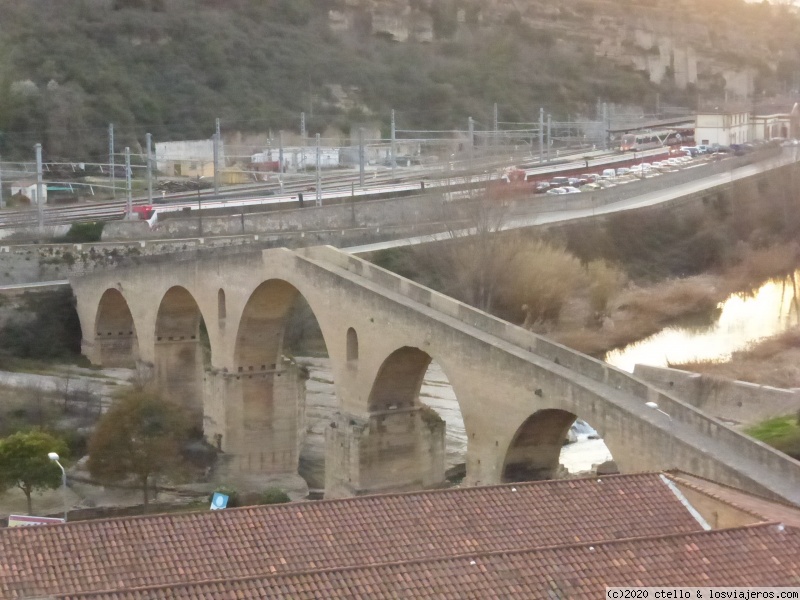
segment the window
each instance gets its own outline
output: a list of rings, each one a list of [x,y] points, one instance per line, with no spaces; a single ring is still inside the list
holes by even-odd
[[[347,330],[346,339],[346,354],[348,362],[357,361],[359,352],[358,347],[358,337],[355,329],[351,327]]]

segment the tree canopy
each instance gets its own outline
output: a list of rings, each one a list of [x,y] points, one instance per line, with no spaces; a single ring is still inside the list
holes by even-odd
[[[118,483],[132,478],[143,492],[144,506],[148,505],[150,488],[155,477],[179,473],[184,465],[181,451],[187,436],[187,422],[181,409],[165,401],[155,393],[146,390],[132,389],[121,394],[99,421],[89,442],[89,456],[88,467],[92,477],[103,483]]]
[[[0,440],[0,490],[16,487],[23,491],[26,497],[28,514],[32,514],[32,492],[57,488],[62,482],[62,474],[60,468],[47,456],[51,452],[56,452],[62,458],[66,457],[67,447],[64,441],[39,429],[25,432],[19,432]]]

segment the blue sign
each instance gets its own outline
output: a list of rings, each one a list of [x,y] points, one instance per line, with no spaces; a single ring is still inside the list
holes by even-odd
[[[229,500],[229,496],[216,492],[213,495],[210,508],[212,510],[220,510],[226,508]]]

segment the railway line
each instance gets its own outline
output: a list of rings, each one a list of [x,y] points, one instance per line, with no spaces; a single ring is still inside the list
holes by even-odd
[[[320,199],[322,204],[341,202],[348,199],[368,200],[406,195],[443,188],[454,191],[483,186],[501,179],[503,175],[497,161],[480,163],[470,170],[462,163],[447,163],[446,168],[398,168],[393,175],[390,171],[372,173],[361,188],[358,171],[332,175],[324,178]],[[316,200],[316,177],[310,176],[284,183],[282,187],[278,184],[251,186],[241,186],[223,191],[217,197],[201,192],[178,193],[154,199],[156,215],[166,216],[186,211],[206,211],[222,209],[245,209],[252,207],[297,203],[301,193],[305,202],[312,205]],[[567,155],[547,164],[524,163],[515,168],[524,171],[527,180],[580,170],[595,171],[624,160],[631,160],[631,155],[623,155],[618,152],[595,152]],[[62,206],[46,206],[43,211],[43,220],[46,225],[72,224],[77,222],[117,220],[124,217],[127,205],[124,200]],[[39,211],[34,209],[0,211],[0,228],[19,228],[35,226],[39,221]],[[662,153],[662,148],[639,153],[636,157],[642,159]],[[147,205],[147,199],[139,197],[132,201],[133,206]]]

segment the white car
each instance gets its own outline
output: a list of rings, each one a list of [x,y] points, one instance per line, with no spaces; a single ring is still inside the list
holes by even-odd
[[[554,188],[547,191],[546,193],[552,195],[563,195],[580,193],[580,190],[574,187],[570,186],[561,186],[563,187]]]

